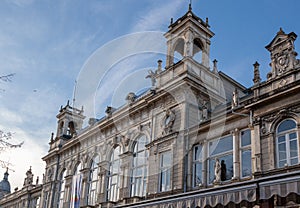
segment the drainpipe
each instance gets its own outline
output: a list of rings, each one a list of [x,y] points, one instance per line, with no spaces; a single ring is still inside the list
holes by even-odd
[[[189,126],[187,125],[189,120],[188,109],[188,107],[186,106],[190,105],[186,103],[185,107],[185,111],[184,113],[186,116],[184,127],[184,145],[185,150],[184,157],[184,165],[183,163],[184,171],[183,184],[183,188],[184,194],[187,190],[187,186],[188,168],[187,170],[188,165],[188,161],[189,143]],[[185,133],[186,129],[187,131],[187,133]]]

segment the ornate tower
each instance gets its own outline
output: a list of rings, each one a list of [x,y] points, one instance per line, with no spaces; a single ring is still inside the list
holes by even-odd
[[[287,34],[280,28],[279,32],[277,32],[277,34],[270,44],[266,46],[266,48],[271,54],[271,61],[270,66],[272,67],[272,71],[268,74],[268,79],[271,79],[284,74],[295,68],[296,65],[299,65],[299,60],[296,59],[297,53],[294,46],[294,41],[296,40],[297,36],[294,32]]]
[[[72,107],[69,105],[69,101],[68,101],[66,106],[61,108],[58,115],[57,116],[58,121],[57,132],[57,137],[61,137],[70,138],[76,135],[77,131],[81,129],[82,127],[83,121],[85,117],[83,114],[83,108],[80,110],[74,107]]]
[[[167,58],[166,69],[174,64],[174,59],[180,59],[191,58],[195,60],[199,63],[208,68],[209,68],[209,61],[210,45],[211,41],[209,40],[215,35],[209,28],[208,19],[204,22],[201,18],[197,17],[192,11],[191,5],[189,5],[189,9],[187,13],[173,23],[172,19],[169,27],[169,31],[165,35],[167,42]]]
[[[11,189],[10,184],[8,180],[8,168],[4,174],[4,177],[2,181],[0,183],[0,199],[4,197],[6,195],[11,193]]]

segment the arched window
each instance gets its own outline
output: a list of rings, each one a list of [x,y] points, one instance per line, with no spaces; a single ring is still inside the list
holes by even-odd
[[[131,185],[131,196],[140,196],[138,197],[146,196],[147,183],[148,167],[148,158],[149,154],[148,151],[145,146],[149,143],[148,138],[144,135],[137,139],[134,147],[133,160],[132,172]]]
[[[111,155],[109,166],[108,179],[107,196],[107,200],[110,201],[115,202],[119,200],[119,196],[120,180],[120,160],[119,156],[121,152],[120,146],[117,146],[113,151]]]
[[[72,189],[71,202],[71,206],[78,207],[79,207],[81,197],[82,187],[82,175],[80,171],[81,169],[81,164],[79,163],[76,167],[75,171],[74,169],[74,174],[72,180]]]
[[[276,131],[276,139],[277,161],[277,166],[279,167],[283,167],[285,166],[298,164],[299,161],[298,156],[298,143],[297,126],[295,121],[290,119],[286,119],[279,124]]]
[[[58,206],[56,207],[61,208],[63,207],[64,200],[65,186],[65,184],[66,170],[63,170],[60,175],[60,180],[59,178],[60,182],[59,187],[58,202]]]
[[[61,121],[59,127],[59,135],[63,135],[64,131],[63,132],[64,124],[64,123],[65,122]]]
[[[90,169],[89,183],[88,192],[88,205],[95,205],[97,196],[97,192],[98,176],[98,170],[99,156],[97,156],[93,158]]]
[[[184,40],[181,38],[179,38],[176,42],[174,50],[173,60],[175,60],[172,62],[176,63],[181,60],[182,60],[182,59],[184,55]]]
[[[195,38],[197,39],[194,39],[193,44],[193,59],[197,61],[198,63],[202,63],[202,58],[203,48],[201,40],[199,38]]]
[[[71,136],[73,136],[76,132],[76,128],[75,130],[76,124],[72,121],[71,120],[68,124],[67,134]]]

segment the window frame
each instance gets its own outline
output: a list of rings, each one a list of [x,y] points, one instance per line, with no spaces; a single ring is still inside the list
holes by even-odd
[[[65,201],[66,200],[64,196],[66,191],[66,186],[65,188],[66,180],[66,174],[67,172],[65,168],[61,173],[60,176],[60,180],[59,191],[57,205],[58,208],[62,208]]]
[[[130,191],[130,196],[133,197],[137,196],[138,197],[142,197],[146,196],[147,192],[148,178],[148,163],[149,151],[145,146],[140,150],[138,149],[139,145],[139,140],[144,137],[145,139],[145,144],[146,146],[149,142],[149,140],[147,136],[143,134],[144,135],[139,136],[136,141],[133,147],[133,157],[131,169]],[[139,154],[143,154],[142,155],[145,159],[143,164],[135,164],[135,160]],[[142,174],[138,176],[134,175],[135,171],[139,170],[137,169],[142,169]],[[137,185],[137,178],[140,178],[140,184]],[[141,194],[137,194],[137,187],[141,192]]]
[[[299,164],[299,138],[297,122],[292,118],[286,118],[279,122],[276,126],[275,132],[276,158],[276,167],[278,168],[282,168],[286,166],[291,166]],[[281,137],[284,136],[285,140],[284,139],[285,147],[285,151],[286,161],[285,165],[281,166],[280,167],[279,150],[279,144],[283,143],[281,142],[279,142],[279,137]],[[295,123],[295,128],[291,128],[287,130],[279,132],[278,131],[280,125],[289,120],[292,121]],[[297,157],[293,157],[291,158],[290,152],[291,152],[290,144],[291,140],[296,140],[297,148]],[[296,134],[296,138],[290,139],[290,134],[291,134],[294,133]],[[291,162],[292,158],[293,159],[297,159],[297,163],[292,165]]]
[[[239,154],[240,174],[240,178],[243,179],[252,177],[252,140],[251,129],[247,128],[240,130],[239,135]],[[250,149],[250,166],[251,174],[246,176],[243,176],[243,162],[242,158],[243,154],[242,155],[243,151],[249,151]],[[244,131],[249,131],[250,135],[250,144],[243,146],[242,145],[242,132],[246,132]]]
[[[192,164],[193,168],[192,166],[193,171],[192,178],[192,184],[194,188],[202,184],[203,184],[203,168],[204,164],[203,157],[204,156],[203,153],[204,145],[202,144],[197,144],[193,146]],[[197,164],[201,164],[201,182],[197,184],[196,181],[196,166]],[[201,153],[200,158],[196,159],[195,160],[196,156],[195,154],[197,153],[195,151],[196,147],[201,147]]]
[[[100,161],[99,156],[100,155],[97,155],[93,157],[90,167],[89,182],[88,186],[87,203],[89,205],[95,205],[97,201],[97,197],[98,181],[98,172],[99,170],[98,165]],[[95,185],[95,187],[93,190],[93,185]]]
[[[121,170],[120,166],[121,162],[119,155],[121,154],[121,148],[120,146],[116,146],[111,153],[108,170],[107,179],[107,201],[116,202],[120,199],[120,194],[119,196],[120,188],[120,176]],[[116,172],[114,172],[114,168],[116,163],[118,163]],[[116,182],[112,183],[114,178],[115,176],[116,178]],[[115,154],[120,153],[117,155]],[[116,150],[119,149],[119,151]],[[112,169],[112,173],[111,171]]]
[[[70,203],[73,203],[80,204],[80,202],[83,196],[82,195],[83,190],[82,181],[83,180],[82,177],[81,168],[82,170],[83,164],[80,162],[78,162],[73,171],[72,182],[71,190],[71,194],[70,199],[71,197]],[[75,203],[75,199],[73,197],[74,192],[75,190],[76,192],[76,188],[74,191],[74,186],[75,188],[77,185],[73,183],[77,183],[78,181],[77,177],[79,177],[79,185],[80,183],[79,189],[77,193],[79,194],[78,199],[80,201],[76,202]]]
[[[207,146],[208,144],[207,159],[207,176],[206,178],[207,184],[212,185],[214,182],[214,180],[210,181],[210,162],[213,160],[219,159],[222,157],[229,156],[227,155],[232,155],[232,165],[234,166],[233,162],[234,152],[234,147],[233,145],[234,139],[232,134],[229,134],[222,136],[219,138],[213,139],[208,141]],[[232,145],[232,149],[219,153],[212,155],[213,151],[211,153],[210,147],[210,143],[215,142],[213,141],[224,139],[228,137],[231,137]],[[221,182],[227,182],[231,180],[231,178],[223,181]],[[232,177],[234,176],[234,172],[232,172]],[[226,169],[228,168],[227,166]],[[214,173],[214,168],[213,171]]]
[[[173,162],[172,157],[172,151],[170,150],[166,150],[168,151],[161,152],[159,156],[160,157],[159,162],[159,184],[158,191],[161,192],[165,192],[170,191],[172,190],[172,186],[171,184],[172,180],[171,178],[172,174],[171,170]],[[163,166],[163,156],[169,154],[170,154],[170,164],[167,166]],[[165,178],[169,180],[167,181],[163,187],[162,179],[163,174],[166,174]],[[167,186],[169,183],[169,189]],[[168,178],[166,177],[169,176]]]

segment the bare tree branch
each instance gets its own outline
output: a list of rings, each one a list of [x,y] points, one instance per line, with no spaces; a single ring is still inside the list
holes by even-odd
[[[0,76],[0,80],[6,82],[11,82],[12,81],[12,77],[16,74],[14,73],[6,75],[3,76]]]
[[[12,139],[12,135],[14,135],[10,132],[8,132],[6,133],[0,130],[0,154],[7,149],[16,148],[20,148],[23,144],[25,142],[22,142],[18,144],[14,144],[8,141],[8,140]],[[10,162],[4,161],[0,159],[0,166],[3,168],[7,168],[12,164]]]
[[[14,144],[8,141],[8,140],[12,139],[12,133],[10,132],[6,132],[6,133],[1,130],[0,131],[0,154],[7,149],[16,148],[20,148],[23,144],[25,142],[22,142],[18,144]],[[11,73],[6,75],[0,76],[0,81],[5,82],[11,82],[13,77],[14,77],[15,73]],[[8,168],[11,164],[10,162],[4,161],[0,159],[0,167],[4,168]],[[0,88],[0,91],[5,91],[5,90]]]

